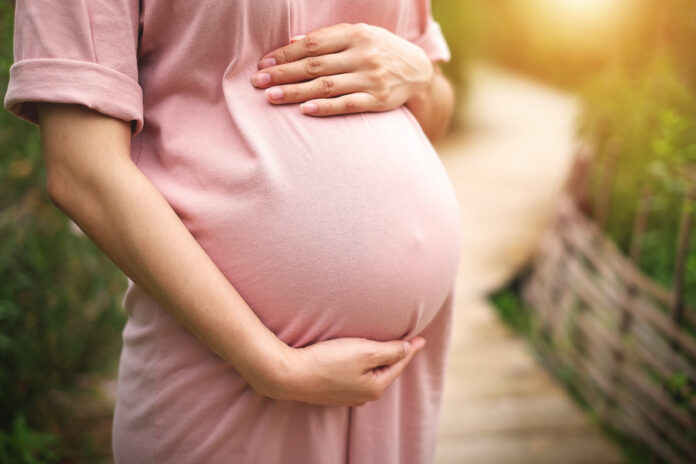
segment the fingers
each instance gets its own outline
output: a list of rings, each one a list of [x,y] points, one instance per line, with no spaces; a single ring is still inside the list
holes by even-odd
[[[272,103],[279,104],[305,102],[312,99],[323,98],[328,98],[362,91],[366,88],[366,83],[360,75],[352,73],[327,76],[322,76],[308,82],[271,87],[266,90],[267,99]]]
[[[364,92],[359,92],[334,98],[324,99],[317,99],[301,104],[300,109],[306,114],[314,116],[331,116],[341,114],[346,114],[370,111],[380,111],[380,105],[377,99],[371,94]]]
[[[392,365],[406,357],[411,348],[411,344],[409,342],[400,340],[393,340],[395,341],[383,342],[374,342],[374,345],[370,347],[371,350],[368,362],[363,371],[367,372],[378,367]]]
[[[418,352],[425,346],[425,339],[422,337],[417,337],[410,341],[411,346],[410,349],[402,359],[388,366],[373,371],[373,376],[381,383],[381,388],[385,388],[395,380]]]
[[[300,60],[263,69],[252,76],[251,83],[258,88],[265,88],[282,84],[297,83],[317,78],[323,76],[335,75],[352,71],[355,67],[352,58],[345,53],[311,57],[307,57]]]
[[[287,45],[274,50],[265,55],[259,60],[258,67],[260,69],[276,65],[292,62],[310,56],[315,56],[338,52],[344,50],[348,45],[344,32],[345,24],[339,24],[310,32],[306,36]]]
[[[293,43],[297,41],[302,39],[303,38],[307,36],[303,34],[298,34],[300,35],[296,35],[291,38],[291,43]]]

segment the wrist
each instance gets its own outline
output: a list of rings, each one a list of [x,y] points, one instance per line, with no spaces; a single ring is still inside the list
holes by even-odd
[[[435,79],[435,72],[434,65],[420,48],[419,49],[424,57],[423,73],[420,79],[416,80],[412,83],[410,95],[405,103],[407,107],[420,106],[430,97]]]
[[[271,391],[264,395],[275,399],[284,400],[294,400],[293,393],[295,391],[296,363],[297,350],[287,345],[283,344],[284,346],[277,350],[273,363],[273,367],[270,373],[270,382],[272,386]]]
[[[291,380],[291,375],[295,350],[273,335],[274,336],[265,339],[259,338],[255,344],[254,354],[249,357],[240,365],[235,366],[240,374],[258,394],[275,399],[290,399],[289,395]]]
[[[284,349],[278,352],[276,360],[276,365],[272,376],[274,388],[272,394],[266,395],[275,399],[284,400],[297,400],[299,388],[303,385],[300,365],[301,350],[286,345]]]

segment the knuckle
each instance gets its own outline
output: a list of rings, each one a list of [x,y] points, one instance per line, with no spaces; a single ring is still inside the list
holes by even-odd
[[[287,70],[283,67],[281,66],[271,72],[271,77],[272,81],[270,82],[286,82],[288,73],[287,74]]]
[[[345,112],[353,112],[357,111],[358,107],[357,103],[354,99],[350,98],[346,98],[344,102],[344,108],[343,108]],[[371,359],[376,359],[377,357],[376,353],[372,353],[371,355]]]
[[[366,388],[365,394],[369,401],[373,401],[379,399],[382,395],[386,387],[385,382],[381,381],[378,379],[373,379]]]
[[[369,25],[363,22],[358,22],[353,25],[354,31],[355,34],[359,37],[368,37],[371,33],[371,29]]]
[[[287,63],[293,61],[291,56],[290,51],[287,47],[281,49],[281,57],[284,63]]]
[[[302,41],[302,45],[305,51],[308,52],[313,53],[319,50],[320,46],[320,41],[315,37],[311,35],[307,35]]]
[[[375,99],[378,103],[379,105],[383,105],[387,103],[389,101],[390,93],[387,89],[382,89],[377,91],[373,92],[373,95]]]
[[[374,401],[380,399],[382,395],[383,391],[379,386],[376,386],[371,389],[368,394],[371,401]]]
[[[333,79],[327,78],[319,78],[320,91],[323,95],[327,97],[332,96],[335,87],[335,83]]]
[[[284,86],[282,87],[283,91],[283,96],[281,100],[279,101],[291,101],[297,98],[298,91],[293,87],[295,86]]]
[[[372,364],[376,363],[381,357],[381,353],[377,348],[372,348],[364,353],[365,358],[365,362]],[[350,98],[346,98],[345,104],[355,105],[354,99]]]
[[[365,51],[363,56],[365,61],[370,67],[375,68],[379,67],[381,63],[381,58],[379,50],[376,46],[372,46]]]
[[[369,73],[371,82],[374,86],[381,87],[387,82],[387,73],[384,69],[380,69],[373,72]]]
[[[307,57],[305,64],[305,68],[308,75],[313,76],[317,76],[322,73],[323,64],[321,59],[314,57]]]

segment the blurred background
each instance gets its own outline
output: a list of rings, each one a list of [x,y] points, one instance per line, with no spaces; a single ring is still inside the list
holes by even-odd
[[[446,36],[454,58],[443,67],[457,88],[458,109],[449,135],[436,145],[457,192],[465,224],[456,318],[437,454],[438,463],[696,462],[696,234],[693,227],[696,187],[696,0],[432,0],[432,12]],[[120,306],[126,280],[89,240],[78,234],[47,196],[38,129],[0,110],[0,463],[77,463],[110,462],[110,429],[115,375],[125,314]],[[0,0],[0,87],[6,90],[12,57],[12,1]]]

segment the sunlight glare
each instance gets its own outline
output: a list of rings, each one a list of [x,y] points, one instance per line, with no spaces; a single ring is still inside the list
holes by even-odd
[[[615,21],[620,11],[625,10],[627,0],[545,0],[543,1],[549,8],[548,13],[555,15],[560,20],[569,25],[575,24],[580,27],[596,27],[603,23]]]
[[[579,19],[598,18],[613,12],[619,2],[616,0],[550,0],[554,7],[561,13]]]
[[[608,1],[604,0],[556,0],[557,3],[562,4],[559,6],[567,8],[571,10],[579,12],[580,11],[595,10]]]

